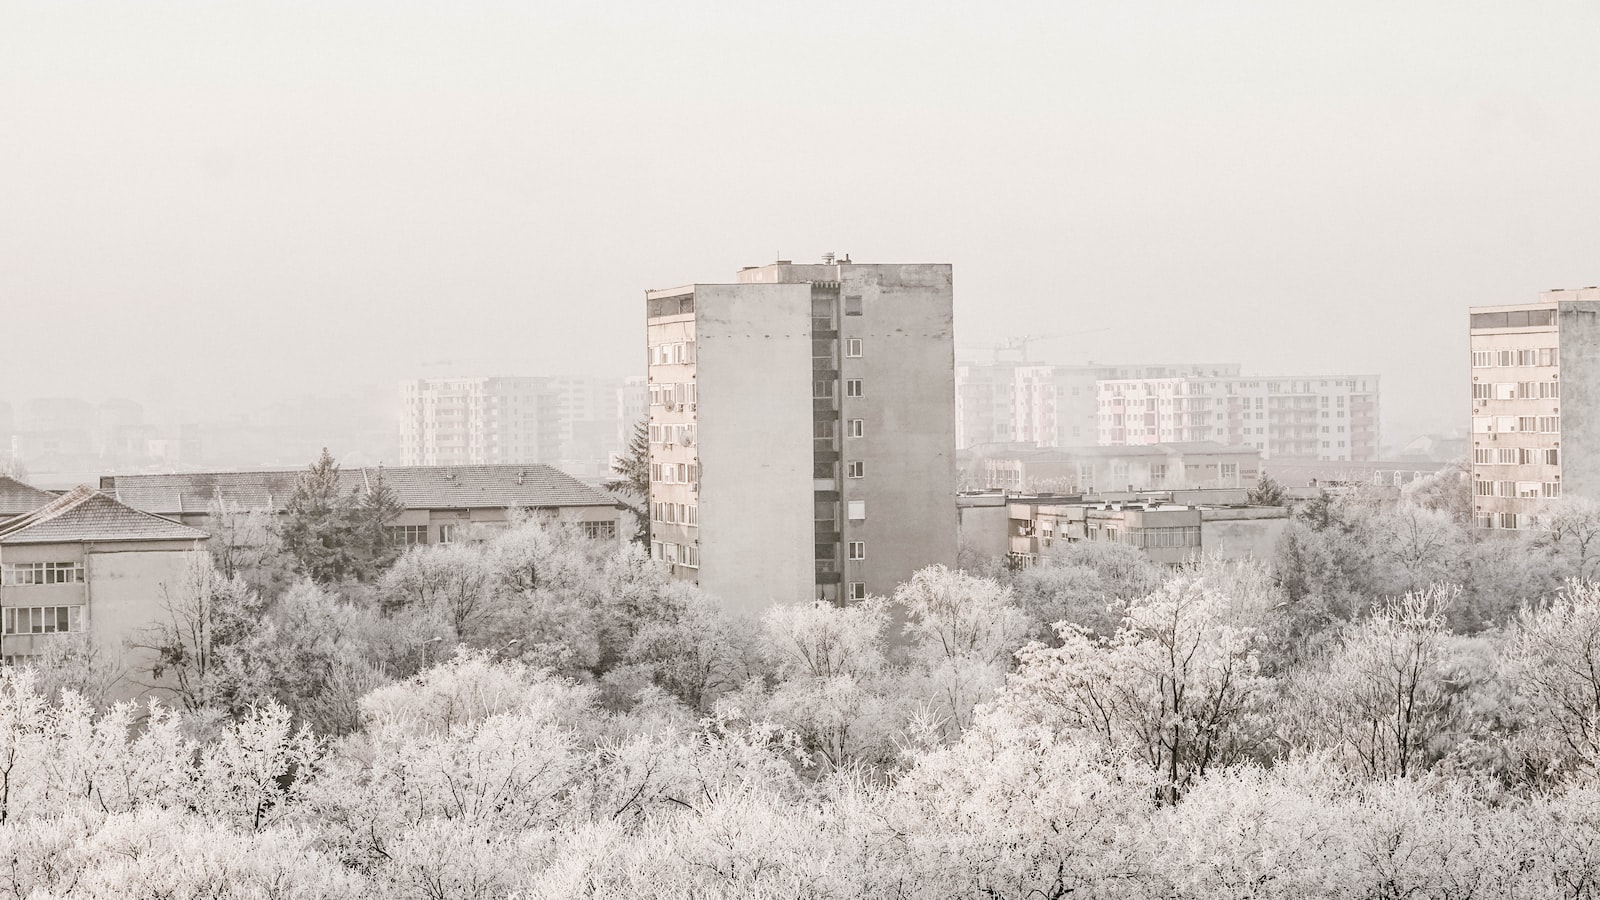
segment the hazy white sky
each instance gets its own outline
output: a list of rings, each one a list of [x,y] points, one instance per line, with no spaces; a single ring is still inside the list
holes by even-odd
[[[838,251],[861,261],[947,261],[955,264],[959,344],[978,344],[1008,335],[1109,329],[1034,346],[1035,356],[1063,361],[1239,360],[1252,372],[1380,371],[1391,429],[1458,426],[1465,420],[1465,307],[1533,299],[1539,290],[1600,282],[1600,3],[1406,2],[870,4],[362,2],[181,3],[0,0],[0,329],[0,397],[124,395],[187,409],[466,369],[521,373],[642,371],[642,290],[730,277],[739,266]]]

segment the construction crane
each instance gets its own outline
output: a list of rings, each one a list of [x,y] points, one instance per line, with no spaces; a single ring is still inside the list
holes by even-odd
[[[991,345],[983,345],[988,349],[992,349],[994,362],[1012,362],[1025,363],[1029,362],[1028,347],[1033,343],[1109,331],[1106,327],[1061,333],[1008,336]],[[1006,358],[1005,354],[1014,354],[1014,358]]]

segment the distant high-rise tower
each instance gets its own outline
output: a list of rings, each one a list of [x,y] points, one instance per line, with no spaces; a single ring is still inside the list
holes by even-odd
[[[954,564],[956,553],[954,371],[951,267],[947,264],[871,265],[829,261],[822,264],[779,263],[741,270],[735,284],[703,284],[646,293],[653,555],[732,606],[755,610],[770,603],[817,599],[844,601],[888,593],[923,565]]]
[[[553,461],[560,438],[547,378],[527,377],[455,377],[408,380],[401,383],[401,465],[463,465]]]
[[[1472,384],[1473,504],[1479,528],[1527,529],[1537,527],[1540,513],[1555,498],[1578,495],[1600,500],[1600,287],[1543,292],[1538,303],[1471,308],[1469,332]]]

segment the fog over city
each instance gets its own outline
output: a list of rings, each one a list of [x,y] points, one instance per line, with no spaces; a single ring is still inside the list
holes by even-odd
[[[374,415],[373,443],[342,449],[383,460],[397,380],[446,374],[637,375],[644,372],[640,317],[644,289],[731,278],[737,267],[846,251],[862,262],[951,262],[959,355],[1023,334],[1064,335],[1032,345],[1031,358],[1054,362],[1233,361],[1258,374],[1378,372],[1383,378],[1383,442],[1464,428],[1465,307],[1531,301],[1541,290],[1594,283],[1600,191],[1600,58],[1591,51],[1600,11],[1593,3],[1506,4],[1010,4],[994,9],[903,3],[730,7],[717,4],[115,3],[0,2],[0,298],[10,339],[0,357],[0,399],[21,411],[31,398],[133,399],[152,423],[212,422],[341,397]]]
[[[605,900],[1220,900],[1600,898],[1600,2],[1116,2],[517,3],[506,0],[0,0],[0,899]]]

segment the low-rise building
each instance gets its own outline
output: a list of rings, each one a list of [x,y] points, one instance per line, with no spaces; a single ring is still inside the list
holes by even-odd
[[[45,643],[65,634],[88,633],[113,657],[124,655],[124,665],[139,669],[139,661],[125,656],[123,643],[160,618],[166,597],[181,589],[187,572],[210,563],[206,552],[207,532],[132,508],[86,486],[81,486],[0,525],[0,652],[8,664],[42,652]],[[133,696],[138,690],[128,685],[119,696]]]
[[[1288,508],[1249,505],[1244,490],[1117,494],[1109,496],[1052,495],[965,494],[960,499],[963,547],[971,554],[994,556],[1001,547],[1011,565],[1029,566],[1075,542],[1119,543],[1135,547],[1157,562],[1176,566],[1203,557],[1226,559],[1270,558],[1289,519]],[[995,511],[1003,504],[1003,520]]]
[[[350,493],[362,494],[381,476],[393,490],[404,511],[390,526],[397,540],[406,544],[447,543],[463,538],[469,526],[500,527],[509,521],[515,509],[533,511],[554,521],[576,525],[595,538],[617,539],[621,505],[614,499],[548,464],[354,468],[341,470],[341,482]],[[213,503],[219,499],[241,509],[261,509],[284,513],[302,470],[103,476],[100,488],[130,506],[203,528],[209,522]]]
[[[1254,486],[1259,476],[1261,461],[1259,449],[1247,446],[1228,446],[1208,441],[1133,446],[1084,446],[1051,448],[975,450],[982,462],[982,487],[1022,492],[1088,493],[1115,491],[1185,490],[1207,488],[1234,488]]]

